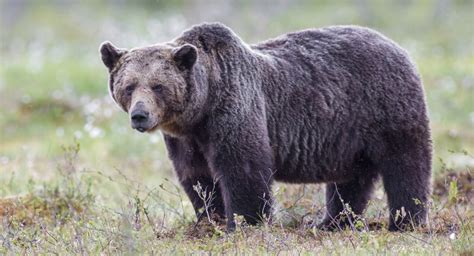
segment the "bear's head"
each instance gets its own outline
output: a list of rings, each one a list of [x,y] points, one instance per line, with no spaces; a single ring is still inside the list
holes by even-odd
[[[191,122],[199,117],[199,112],[206,100],[207,94],[207,86],[204,79],[200,78],[200,74],[203,72],[202,67],[197,67],[198,57],[198,50],[194,45],[188,44],[177,45],[172,43],[156,45],[128,50],[117,48],[109,42],[104,42],[100,48],[101,58],[109,72],[109,92],[116,103],[129,115],[132,128],[142,132],[151,132],[159,129],[170,135],[179,135],[184,127],[189,127]]]

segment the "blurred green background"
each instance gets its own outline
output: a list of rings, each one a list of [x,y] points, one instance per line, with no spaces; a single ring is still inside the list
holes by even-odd
[[[78,163],[82,171],[112,174],[119,172],[145,185],[157,185],[163,177],[173,177],[160,132],[150,135],[137,133],[130,128],[127,116],[116,107],[108,95],[106,70],[101,63],[98,48],[101,42],[109,40],[120,47],[129,48],[171,40],[191,25],[206,21],[219,21],[228,25],[247,42],[253,43],[294,30],[340,24],[354,24],[371,27],[393,39],[410,52],[422,75],[429,107],[435,147],[434,169],[435,175],[451,170],[465,170],[474,166],[474,40],[474,8],[472,0],[395,0],[315,1],[305,0],[271,1],[212,1],[194,0],[162,1],[157,0],[137,1],[111,0],[107,1],[77,0],[26,1],[0,0],[0,176],[0,196],[22,193],[34,182],[48,182],[55,179],[58,158],[64,153],[62,147],[78,142],[81,147]],[[121,189],[110,187],[104,183],[94,189],[108,191],[103,195],[110,195]]]

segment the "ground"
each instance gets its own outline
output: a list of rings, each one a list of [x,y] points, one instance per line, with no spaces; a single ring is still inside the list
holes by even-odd
[[[333,1],[308,1],[300,0],[287,5],[251,3],[220,9],[224,16],[192,17],[200,7],[192,6],[180,14],[181,6],[158,6],[128,6],[97,4],[89,6],[76,3],[71,6],[55,6],[34,1],[19,14],[17,9],[5,9],[6,1],[0,1],[1,17],[15,17],[18,21],[10,24],[8,19],[2,20],[0,31],[0,253],[29,254],[35,253],[84,254],[191,253],[262,253],[383,254],[457,254],[472,255],[474,251],[473,180],[474,156],[474,42],[467,37],[473,33],[472,1],[449,2],[448,10],[437,13],[437,1],[389,1],[370,1],[369,14],[361,14],[361,6]],[[379,184],[363,221],[353,224],[361,231],[321,232],[306,226],[312,219],[321,220],[324,210],[324,195],[322,185],[301,186],[277,184],[274,189],[280,209],[273,223],[257,227],[239,226],[234,234],[227,234],[218,226],[202,224],[195,229],[192,207],[173,174],[160,134],[144,135],[133,131],[129,126],[127,118],[114,104],[107,92],[107,77],[97,52],[100,42],[110,40],[125,48],[171,39],[187,26],[204,20],[219,20],[233,27],[246,41],[257,42],[286,32],[308,27],[338,24],[355,24],[371,26],[393,38],[411,53],[421,73],[425,87],[434,137],[433,202],[430,208],[430,225],[424,229],[406,233],[390,233],[383,227],[387,223],[385,196]],[[401,20],[398,13],[406,13]],[[268,10],[263,16],[262,8]]]

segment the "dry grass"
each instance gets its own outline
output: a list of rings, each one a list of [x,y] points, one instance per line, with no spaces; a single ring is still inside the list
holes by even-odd
[[[1,222],[0,253],[11,253],[96,254],[134,254],[139,253],[162,254],[166,253],[189,254],[227,253],[250,254],[302,254],[430,254],[435,253],[473,255],[474,221],[472,195],[473,178],[470,170],[455,172],[451,170],[434,180],[433,202],[430,206],[429,224],[412,232],[394,233],[386,231],[386,206],[379,188],[357,230],[348,229],[337,232],[327,232],[318,230],[309,225],[313,221],[318,221],[324,212],[322,187],[317,185],[305,186],[289,186],[279,184],[274,193],[281,205],[273,220],[256,227],[246,225],[239,216],[236,233],[226,234],[223,222],[212,218],[213,222],[203,221],[197,224],[192,221],[193,215],[186,199],[175,184],[170,181],[155,188],[148,189],[120,173],[120,181],[109,178],[113,182],[120,182],[121,186],[129,186],[134,193],[129,194],[128,203],[120,208],[111,208],[90,191],[90,183],[84,182],[91,173],[78,171],[76,165],[79,146],[66,148],[58,169],[60,180],[56,185],[46,184],[24,195],[0,199],[0,218]]]

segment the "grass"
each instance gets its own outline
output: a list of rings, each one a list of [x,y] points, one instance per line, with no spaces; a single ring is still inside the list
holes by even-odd
[[[324,208],[322,187],[316,185],[302,186],[278,185],[274,191],[280,205],[274,220],[253,228],[240,222],[235,233],[226,234],[223,226],[207,223],[194,224],[191,206],[175,182],[165,179],[158,186],[148,187],[117,171],[116,177],[78,168],[79,144],[65,148],[56,170],[57,182],[29,182],[26,194],[0,200],[1,242],[0,253],[27,254],[39,253],[72,254],[205,254],[209,253],[270,254],[374,254],[460,254],[471,255],[474,249],[473,242],[474,216],[472,210],[473,185],[472,174],[468,172],[461,173],[445,170],[450,175],[435,180],[433,201],[430,207],[430,225],[415,232],[395,233],[386,231],[386,207],[380,186],[366,212],[366,216],[360,220],[358,231],[348,229],[337,232],[323,232],[308,226],[309,221],[321,219]],[[119,207],[110,207],[109,199],[94,191],[95,186],[107,186],[110,194],[110,187],[117,186],[122,190]],[[13,177],[7,185],[7,189],[12,189],[16,181]]]
[[[440,1],[375,1],[344,2],[303,0],[269,5],[262,2],[243,1],[240,5],[229,4],[225,1],[213,2],[214,13],[191,1],[161,2],[147,1],[126,5],[95,2],[75,3],[63,6],[39,1],[27,1],[16,10],[5,0],[0,2],[1,17],[0,27],[0,254],[207,254],[211,253],[246,254],[453,254],[473,255],[474,251],[473,219],[474,117],[474,46],[472,25],[474,21],[472,1],[452,1],[442,12],[434,14]],[[357,24],[373,27],[397,41],[411,53],[423,78],[429,109],[435,149],[433,176],[433,194],[428,227],[407,233],[391,233],[386,231],[387,213],[385,196],[380,184],[362,220],[357,224],[363,231],[322,232],[309,227],[308,222],[321,220],[324,212],[324,189],[322,185],[294,185],[278,184],[272,189],[279,204],[274,222],[252,228],[241,223],[234,234],[226,234],[221,226],[207,223],[195,225],[192,207],[176,180],[160,134],[146,135],[133,132],[125,116],[108,96],[106,71],[100,61],[97,49],[101,41],[110,40],[123,48],[169,40],[194,22],[220,20],[228,24],[248,42],[256,42],[291,30],[335,24]]]

